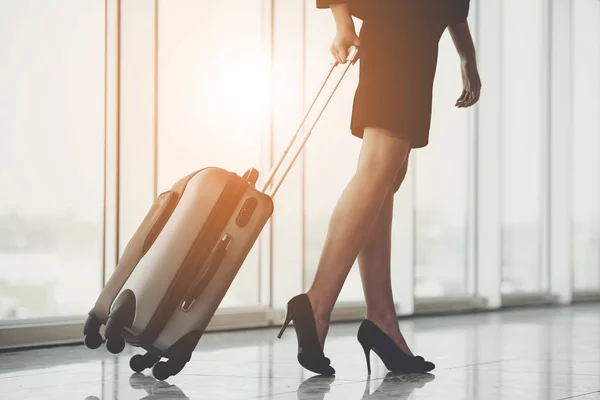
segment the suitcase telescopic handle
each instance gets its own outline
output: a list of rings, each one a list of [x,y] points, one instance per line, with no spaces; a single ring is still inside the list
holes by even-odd
[[[291,149],[300,135],[300,133],[325,87],[339,63],[334,60],[331,64],[329,71],[310,106],[301,121],[294,135],[278,161],[269,174],[261,190],[272,198],[274,197],[283,182],[303,149],[312,132],[346,74],[351,66],[355,64],[358,58],[359,48],[356,46],[350,46],[348,58],[342,73],[329,94],[324,104],[320,109],[317,116],[308,130],[303,136],[299,148],[294,152],[291,160],[285,168],[283,174],[276,184],[273,181],[277,173],[281,168]],[[267,191],[273,183],[272,189],[268,192]]]

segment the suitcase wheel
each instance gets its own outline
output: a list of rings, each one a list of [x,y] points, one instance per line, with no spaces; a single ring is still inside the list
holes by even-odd
[[[162,381],[168,379],[168,378],[177,374],[183,369],[187,362],[182,362],[172,359],[171,359],[166,362],[159,362],[155,364],[152,371],[155,378]]]
[[[112,337],[108,339],[107,338],[106,345],[107,349],[113,354],[118,354],[122,352],[125,346],[125,340],[121,337]]]
[[[155,364],[152,370],[153,376],[158,380],[164,380],[168,379],[171,375],[169,366],[168,366],[167,362],[157,362],[159,363]]]
[[[110,317],[107,322],[105,331],[106,341],[106,346],[109,351],[114,354],[118,354],[124,350],[125,344],[125,340],[121,335],[123,327],[114,318]]]
[[[90,349],[97,349],[102,343],[102,337],[99,332],[101,322],[94,315],[91,311],[84,325],[84,342],[86,346]]]
[[[147,352],[146,354],[142,355],[139,354],[132,357],[129,364],[131,369],[135,372],[141,372],[146,369],[154,366],[160,359],[160,357]]]
[[[97,333],[91,333],[87,335],[85,335],[84,339],[84,343],[88,349],[97,349],[101,345],[103,340],[101,334],[96,332]]]

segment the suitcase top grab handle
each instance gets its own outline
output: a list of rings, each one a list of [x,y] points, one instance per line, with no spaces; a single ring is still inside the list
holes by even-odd
[[[299,136],[305,124],[322,92],[329,80],[333,72],[339,64],[335,59],[331,64],[329,71],[318,92],[310,106],[301,121],[294,135],[277,163],[271,170],[261,190],[263,192],[273,198],[284,180],[287,176],[304,147],[313,130],[329,103],[350,67],[355,64],[358,58],[359,48],[356,46],[350,46],[348,58],[342,73],[329,94],[324,104],[320,109],[314,121],[303,137],[290,162],[288,162],[283,174],[276,184],[273,182],[276,174],[282,167],[282,165]],[[271,190],[267,191],[273,183]]]

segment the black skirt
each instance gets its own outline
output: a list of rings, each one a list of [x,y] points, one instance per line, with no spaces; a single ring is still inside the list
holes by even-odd
[[[432,91],[437,62],[439,39],[449,24],[463,22],[466,18],[468,10],[468,1],[460,0],[371,0],[350,2],[352,13],[364,21],[359,35],[361,40],[359,83],[355,94],[350,128],[353,135],[362,139],[365,127],[384,128],[409,141],[412,148],[419,148],[428,145],[432,103]]]

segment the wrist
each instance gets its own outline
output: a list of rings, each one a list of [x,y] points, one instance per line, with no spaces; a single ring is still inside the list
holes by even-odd
[[[348,6],[345,2],[340,4],[332,4],[330,7],[333,14],[338,34],[351,32],[355,35],[355,28],[354,23]]]
[[[352,36],[356,34],[354,25],[352,24],[347,24],[343,23],[345,24],[336,24],[336,32],[337,36],[342,37]]]
[[[464,54],[460,54],[461,65],[466,66],[472,66],[476,67],[477,65],[476,61],[476,57],[474,53],[462,53]]]

